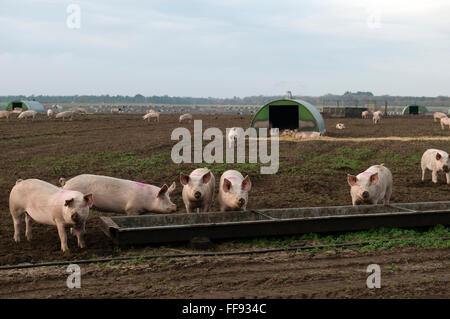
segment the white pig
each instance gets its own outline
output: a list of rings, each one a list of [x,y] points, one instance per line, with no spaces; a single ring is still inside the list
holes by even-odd
[[[367,111],[363,111],[361,114],[362,118],[365,119],[369,117],[369,112]]]
[[[379,124],[381,119],[381,112],[379,111],[377,111],[373,113],[373,124]]]
[[[181,184],[183,185],[182,196],[184,204],[185,204],[187,213],[191,213],[193,209],[197,209],[197,212],[208,212],[212,204],[215,188],[215,178],[211,171],[207,168],[197,168],[188,175],[181,173],[180,178]]]
[[[153,118],[157,121],[155,122],[159,122],[160,113],[152,111],[148,113],[143,116],[143,120],[147,120],[149,123],[152,118]]]
[[[76,190],[85,193],[92,193],[94,200],[94,207],[99,210],[120,213],[125,213],[129,216],[133,215],[137,215],[149,212],[160,213],[170,213],[176,211],[176,205],[171,202],[169,195],[176,188],[175,181],[169,188],[165,183],[160,189],[159,187],[134,181],[99,175],[81,174],[67,181],[63,177],[59,180],[64,189]]]
[[[87,115],[88,113],[86,109],[82,108],[77,108],[75,111],[75,113],[84,114],[82,115]]]
[[[248,193],[251,188],[251,183],[250,179],[248,175],[244,178],[242,174],[235,170],[228,170],[223,173],[220,179],[219,187],[218,200],[221,212],[227,211],[231,211],[246,210],[248,201]]]
[[[321,133],[319,132],[298,132],[294,134],[294,138],[317,138],[321,137]]]
[[[47,113],[48,118],[49,118],[53,117],[54,113],[53,110],[49,109],[48,108]]]
[[[181,115],[179,119],[179,123],[182,123],[184,121],[189,121],[190,124],[193,118],[191,114],[190,113],[186,113],[186,114]]]
[[[17,119],[21,119],[23,118],[27,119],[28,118],[32,118],[34,120],[37,114],[37,112],[33,110],[29,110],[21,112],[17,118]]]
[[[11,112],[9,111],[0,111],[0,118],[6,118],[9,122],[9,119]]]
[[[50,225],[56,225],[59,235],[61,243],[61,250],[64,251],[68,250],[66,228],[68,226],[72,228],[72,233],[77,236],[78,241],[78,245],[81,249],[85,247],[84,237],[86,221],[89,215],[89,208],[92,206],[93,198],[91,194],[86,194],[76,191],[64,190],[49,183],[36,179],[28,179],[26,180],[18,180],[11,191],[9,201],[9,206],[14,224],[14,241],[20,242],[20,233],[23,216],[25,214],[26,230],[26,236],[28,240],[32,240],[32,234],[31,223],[33,220],[38,223]]]
[[[441,112],[435,112],[433,115],[434,122],[436,122],[442,118],[447,117],[447,115]]]
[[[352,205],[371,204],[376,204],[384,198],[384,205],[388,205],[392,192],[393,179],[390,170],[382,164],[380,165],[375,165],[370,167],[365,171],[355,176],[351,175],[347,175],[348,184],[351,186],[350,192],[352,199]]]
[[[422,177],[422,181],[426,180],[425,179],[425,174],[427,169],[432,171],[432,182],[437,184],[438,180],[437,173],[443,171],[446,175],[446,180],[447,184],[450,184],[450,171],[449,169],[450,165],[450,161],[448,153],[444,151],[435,149],[428,149],[423,153],[421,161]]]
[[[111,114],[119,114],[120,113],[120,109],[118,108],[112,108],[111,110]]]
[[[336,129],[337,129],[341,130],[346,128],[344,124],[342,123],[337,123],[336,125]]]
[[[61,118],[63,119],[63,122],[66,118],[70,118],[70,120],[73,120],[73,116],[74,112],[70,111],[66,111],[58,113],[57,113],[55,117],[56,119]]]
[[[448,125],[450,130],[450,118],[446,117],[442,117],[440,120],[441,129],[443,130],[445,129],[445,125]]]

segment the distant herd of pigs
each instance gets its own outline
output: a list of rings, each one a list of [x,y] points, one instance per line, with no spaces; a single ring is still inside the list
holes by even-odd
[[[60,187],[38,179],[18,180],[10,193],[9,206],[14,226],[14,241],[20,242],[21,225],[25,220],[25,233],[28,240],[32,239],[32,222],[56,226],[60,238],[62,251],[68,251],[66,228],[70,228],[70,233],[76,236],[80,249],[85,247],[84,235],[90,208],[94,207],[100,211],[131,215],[138,215],[146,213],[173,213],[178,210],[169,197],[177,185],[174,181],[170,186],[164,185],[160,187],[135,181],[106,176],[82,174],[68,180],[60,178]],[[358,175],[347,175],[351,198],[353,205],[375,205],[382,201],[385,205],[389,205],[393,184],[393,176],[388,168],[381,164],[372,166]],[[189,175],[180,173],[180,182],[183,186],[182,197],[187,213],[210,212],[215,195],[216,181],[212,171],[207,168],[199,168],[192,171]],[[248,195],[252,187],[251,179],[235,170],[227,170],[221,175],[218,185],[217,200],[221,211],[245,211],[249,200]],[[431,171],[433,183],[437,183],[439,172],[446,174],[446,182],[450,185],[450,161],[448,152],[436,149],[428,149],[423,154],[421,159],[422,181],[424,181],[426,170]],[[271,130],[271,134],[288,135],[298,138],[319,137],[317,132],[277,131]],[[450,125],[450,121],[444,113],[436,112],[434,116],[434,121],[440,120],[441,126]],[[142,117],[149,122],[152,118],[159,122],[159,112],[150,111]],[[79,108],[76,112],[68,111],[55,114],[63,118],[71,117],[64,114],[77,112],[86,114]],[[183,114],[178,121],[192,121],[192,114]],[[375,124],[379,123],[382,114],[375,112],[373,116]],[[231,128],[228,138],[234,141],[237,130]],[[18,119],[25,113],[35,111],[24,111],[19,114]],[[363,117],[368,118],[368,113],[363,112]],[[48,117],[54,116],[49,111]],[[5,113],[0,113],[0,118]]]

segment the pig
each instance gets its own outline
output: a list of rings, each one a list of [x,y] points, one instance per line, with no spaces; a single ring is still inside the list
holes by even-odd
[[[181,173],[180,176],[180,181],[183,186],[182,195],[183,201],[185,205],[187,213],[191,213],[195,208],[199,212],[208,212],[212,205],[215,188],[215,179],[213,173],[207,168],[197,168],[188,175]]]
[[[63,119],[63,122],[66,118],[70,118],[70,120],[74,120],[73,119],[74,112],[72,111],[65,111],[63,112],[57,113],[55,117],[56,119],[61,118]]]
[[[337,123],[336,125],[336,129],[337,129],[341,130],[346,128],[344,124],[342,123]]]
[[[48,118],[52,118],[54,114],[53,110],[49,109],[48,108],[47,113]]]
[[[112,113],[110,114],[119,114],[120,113],[120,109],[118,108],[112,108],[110,112]]]
[[[429,149],[424,152],[421,159],[422,179],[423,182],[425,179],[425,174],[427,169],[432,171],[432,182],[437,184],[438,180],[437,173],[441,171],[445,173],[446,177],[446,183],[450,185],[450,171],[449,169],[450,165],[450,161],[448,153],[444,151],[436,149]]]
[[[317,138],[321,137],[321,133],[319,132],[314,132],[310,131],[312,132],[298,132],[294,134],[294,138]]]
[[[11,113],[18,114],[22,113],[23,111],[23,109],[21,108],[14,108],[11,112]]]
[[[189,121],[189,123],[191,123],[193,118],[191,114],[190,113],[186,113],[186,114],[181,115],[179,119],[179,123],[182,123],[184,121]]]
[[[441,112],[435,112],[433,115],[434,122],[436,122],[442,118],[443,118],[447,117],[447,115]]]
[[[367,170],[355,176],[351,175],[347,175],[348,184],[351,186],[350,191],[352,201],[352,205],[371,204],[375,205],[384,198],[384,204],[388,206],[392,191],[393,179],[390,170],[382,164],[369,167]]]
[[[44,181],[36,179],[28,179],[26,180],[18,180],[10,193],[9,202],[10,212],[12,216],[14,225],[14,238],[15,242],[20,242],[20,233],[23,216],[25,216],[26,230],[26,236],[27,240],[32,240],[32,235],[31,222],[34,221],[38,223],[56,226],[59,234],[61,245],[61,251],[68,251],[66,227],[71,227],[72,234],[76,236],[78,240],[78,246],[83,249],[85,246],[84,238],[86,221],[89,215],[89,209],[92,205],[93,201],[93,197],[91,193],[86,194],[76,191],[62,189]]]
[[[381,119],[381,112],[379,111],[375,112],[373,114],[373,124],[379,124]]]
[[[32,118],[32,120],[34,120],[37,114],[37,112],[33,110],[29,110],[21,112],[17,118],[18,120],[25,118],[25,119]]]
[[[369,117],[369,112],[367,111],[363,111],[361,114],[362,118],[365,119]]]
[[[248,193],[251,189],[251,183],[250,179],[248,175],[244,178],[242,174],[235,170],[226,170],[222,175],[220,179],[219,186],[218,200],[221,212],[227,211],[231,211],[246,210],[248,201]]]
[[[149,123],[151,119],[154,118],[156,122],[159,122],[160,113],[156,112],[150,112],[148,113],[143,116],[143,120],[147,120]]]
[[[79,191],[83,193],[92,193],[94,200],[93,205],[97,210],[120,213],[125,213],[129,216],[134,216],[149,212],[160,213],[170,213],[176,211],[176,205],[172,203],[169,196],[176,187],[175,181],[169,188],[165,183],[161,188],[155,186],[134,181],[99,175],[82,174],[72,178],[67,181],[63,178],[60,179],[60,183],[63,189]]]
[[[450,118],[446,117],[442,117],[440,120],[441,129],[443,130],[445,129],[445,125],[448,125],[450,130]]]
[[[9,118],[11,113],[10,111],[0,111],[0,119],[2,118],[6,118],[9,122]]]
[[[75,113],[84,114],[82,115],[87,115],[88,113],[86,109],[82,108],[77,108],[75,111]]]

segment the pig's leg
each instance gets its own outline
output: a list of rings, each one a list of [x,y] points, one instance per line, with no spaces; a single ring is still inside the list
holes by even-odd
[[[12,215],[14,227],[14,238],[15,242],[20,242],[20,238],[21,226],[23,214],[22,212],[18,212],[20,213],[15,213]]]
[[[450,184],[450,172],[448,173],[446,173],[446,180],[447,184]]]
[[[426,168],[423,164],[421,168],[422,168],[422,181],[426,180],[425,179]]]
[[[392,186],[391,186],[387,188],[384,199],[384,205],[389,205],[390,199],[392,192]]]
[[[85,224],[83,224],[83,226],[79,229],[73,229],[73,233],[76,235],[78,241],[78,245],[80,248],[84,248],[86,247],[84,238],[85,230]]]
[[[56,224],[61,243],[61,249],[64,253],[65,252],[68,250],[67,241],[67,235],[65,227],[63,223],[64,222],[56,221]]]
[[[32,220],[28,213],[25,213],[26,232],[26,237],[28,241],[31,241],[32,237]]]
[[[437,183],[438,181],[437,172],[438,171],[434,170],[432,172],[432,181],[433,183]]]

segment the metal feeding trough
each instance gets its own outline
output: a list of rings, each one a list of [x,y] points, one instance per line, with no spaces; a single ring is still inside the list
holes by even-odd
[[[423,202],[421,203],[405,203],[389,205],[339,206],[257,210],[240,212],[218,212],[202,213],[129,216],[101,217],[101,226],[106,235],[112,238],[115,243],[123,245],[189,241],[195,237],[206,237],[211,239],[241,238],[280,235],[290,235],[308,233],[354,231],[382,227],[411,227],[430,226],[438,224],[450,225],[450,202]]]

